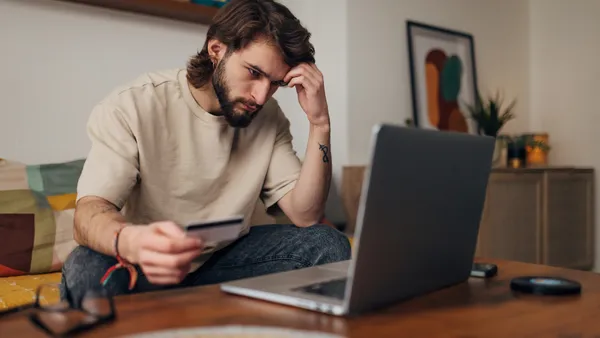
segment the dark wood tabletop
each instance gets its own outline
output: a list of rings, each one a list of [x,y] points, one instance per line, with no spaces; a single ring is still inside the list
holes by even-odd
[[[499,274],[491,279],[470,278],[467,282],[420,297],[374,312],[350,318],[338,317],[223,293],[215,286],[183,289],[117,297],[116,302],[118,317],[116,321],[82,335],[86,337],[113,337],[121,335],[173,328],[237,325],[267,326],[326,332],[351,337],[560,337],[568,338],[600,337],[600,276],[596,273],[490,259],[484,261],[498,264]],[[577,296],[539,296],[514,293],[509,288],[510,278],[524,275],[547,275],[563,277],[579,281],[582,286],[582,294]],[[18,314],[10,318],[0,319],[0,337],[44,337],[43,333],[37,329],[22,315]]]

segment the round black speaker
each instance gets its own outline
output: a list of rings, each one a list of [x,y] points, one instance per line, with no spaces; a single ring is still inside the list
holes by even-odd
[[[575,281],[559,277],[539,276],[524,276],[522,277],[518,277],[511,280],[510,285],[511,289],[517,291],[534,294],[545,295],[564,295],[581,294],[581,284]]]

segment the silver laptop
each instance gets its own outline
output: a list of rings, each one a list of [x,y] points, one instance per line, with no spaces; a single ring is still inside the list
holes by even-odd
[[[374,127],[370,159],[365,174],[359,206],[352,256],[351,260],[223,283],[220,288],[225,292],[337,315],[352,315],[380,308],[466,281],[470,277],[495,143],[492,137],[381,124]]]

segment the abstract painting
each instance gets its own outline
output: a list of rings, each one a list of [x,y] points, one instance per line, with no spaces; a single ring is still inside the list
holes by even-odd
[[[408,51],[412,93],[413,117],[415,126],[423,128],[470,133],[478,133],[475,123],[469,116],[467,105],[474,105],[477,97],[477,82],[473,35],[465,33],[408,20],[407,27]]]

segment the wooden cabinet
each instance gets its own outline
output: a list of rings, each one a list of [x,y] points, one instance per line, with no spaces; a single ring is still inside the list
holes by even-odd
[[[594,170],[585,168],[546,168],[542,169],[496,169],[491,175],[487,191],[485,207],[483,212],[476,255],[483,257],[499,258],[578,269],[592,269],[594,261]]]
[[[490,177],[482,218],[476,255],[494,258],[500,258],[525,262],[541,262],[541,241],[543,202],[543,177],[536,173],[515,173],[493,172]]]
[[[531,168],[521,169],[499,168],[492,171],[489,182],[481,220],[476,255],[482,257],[498,258],[578,269],[592,269],[594,262],[594,229],[595,225],[594,212],[594,170],[587,168]],[[364,166],[351,166],[343,169],[342,188],[342,196],[347,217],[347,232],[353,233],[364,173]]]
[[[572,171],[574,172],[547,172],[545,183],[545,216],[543,224],[543,235],[542,260],[545,264],[587,269],[592,268],[594,263],[595,223],[594,206],[594,183],[592,171],[582,172]]]

